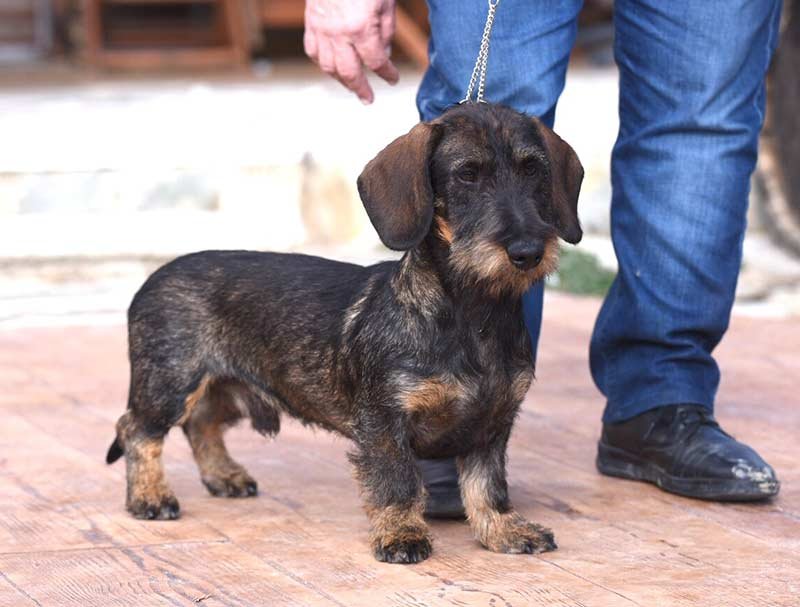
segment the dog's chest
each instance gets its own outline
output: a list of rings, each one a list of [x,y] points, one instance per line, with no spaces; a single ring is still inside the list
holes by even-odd
[[[406,412],[411,436],[416,448],[422,455],[449,454],[468,451],[485,436],[493,435],[496,427],[510,422],[529,387],[533,377],[532,369],[516,369],[508,373],[488,375],[457,375],[449,373],[440,373],[425,377],[404,377],[399,393],[401,405]]]

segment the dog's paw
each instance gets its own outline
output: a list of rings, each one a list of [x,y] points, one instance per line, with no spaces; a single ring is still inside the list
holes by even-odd
[[[180,517],[180,507],[177,498],[173,495],[165,495],[157,501],[149,501],[142,499],[137,499],[133,500],[127,504],[128,511],[136,518],[147,520],[174,520]]]
[[[257,482],[245,472],[242,471],[226,476],[205,477],[201,480],[212,496],[229,497],[252,497],[258,494]]]
[[[552,531],[540,525],[528,522],[524,520],[519,520],[509,524],[486,546],[493,551],[512,554],[537,554],[555,550],[557,546]]]
[[[411,564],[418,563],[426,559],[431,555],[432,549],[432,543],[426,534],[416,538],[407,538],[390,540],[388,543],[379,543],[375,548],[374,554],[376,559],[383,562],[401,564]]]

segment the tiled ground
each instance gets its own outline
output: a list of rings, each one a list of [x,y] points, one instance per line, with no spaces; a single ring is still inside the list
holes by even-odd
[[[183,517],[177,522],[141,522],[123,512],[124,466],[102,463],[116,420],[125,407],[127,375],[124,326],[6,329],[0,338],[0,606],[45,605],[406,605],[508,605],[773,606],[797,607],[800,594],[800,418],[800,326],[797,321],[734,318],[730,334],[718,351],[724,374],[717,415],[729,431],[757,447],[776,468],[784,484],[779,499],[761,505],[722,505],[675,498],[648,486],[600,477],[592,465],[602,403],[588,376],[586,351],[597,300],[549,295],[538,376],[515,429],[510,450],[510,486],[513,500],[525,515],[554,529],[560,546],[558,551],[536,557],[495,555],[477,546],[463,523],[434,521],[435,555],[421,565],[405,567],[375,563],[367,549],[367,525],[345,457],[347,442],[288,422],[275,442],[267,442],[245,428],[232,431],[232,450],[260,482],[261,494],[257,499],[231,500],[210,497],[201,486],[188,447],[178,431],[168,439],[166,451],[167,473],[182,503]]]

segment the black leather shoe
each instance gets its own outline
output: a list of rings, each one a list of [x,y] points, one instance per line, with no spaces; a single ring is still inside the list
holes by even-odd
[[[463,519],[465,514],[462,502],[458,480],[458,474],[454,458],[447,459],[421,459],[417,460],[428,495],[424,516],[431,518]]]
[[[601,438],[598,445],[597,468],[601,473],[611,476],[650,482],[667,491],[689,497],[721,501],[747,501],[762,500],[777,495],[780,485],[772,468],[750,447],[737,441],[721,429],[711,413],[704,407],[693,405],[672,405],[653,409],[625,422],[617,424],[604,424]]]

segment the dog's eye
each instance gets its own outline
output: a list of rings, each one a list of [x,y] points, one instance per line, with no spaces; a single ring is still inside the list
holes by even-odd
[[[523,161],[522,168],[525,175],[530,176],[538,176],[540,171],[539,164],[534,158],[530,158]]]
[[[469,183],[473,183],[477,181],[478,177],[478,171],[476,166],[470,165],[465,165],[458,170],[457,175],[458,179],[464,182]]]

